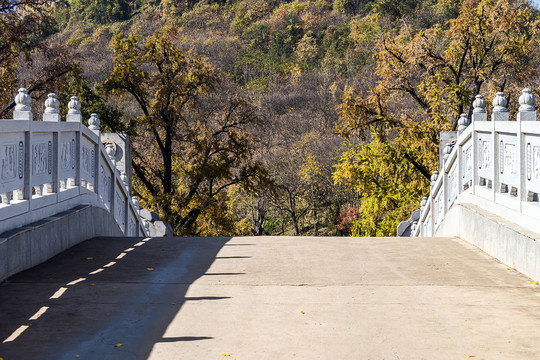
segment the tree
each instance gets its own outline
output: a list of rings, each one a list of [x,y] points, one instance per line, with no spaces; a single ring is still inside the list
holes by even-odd
[[[252,144],[255,140],[248,132],[248,128],[257,122],[256,110],[242,98],[218,96],[220,83],[216,70],[202,58],[192,52],[184,51],[175,43],[176,35],[172,29],[155,32],[143,45],[139,36],[120,34],[113,39],[114,59],[114,69],[103,85],[103,89],[115,95],[132,99],[140,111],[140,115],[130,121],[129,126],[135,129],[133,168],[135,172],[137,189],[146,205],[159,211],[162,217],[173,224],[177,234],[207,234],[197,221],[203,212],[224,206],[227,197],[223,193],[233,185],[248,187],[253,179],[265,172],[260,163],[251,160]]]
[[[71,70],[74,64],[74,57],[67,55],[64,46],[45,46],[45,38],[54,30],[54,22],[51,16],[53,1],[41,0],[5,0],[0,2],[0,118],[6,118],[9,112],[15,105],[14,100],[14,94],[19,84],[25,84],[30,94],[52,90],[56,87],[56,83]],[[36,68],[34,73],[31,68],[33,64]],[[57,56],[64,53],[64,57]]]
[[[377,43],[380,49],[376,56],[378,83],[367,91],[347,90],[339,107],[341,123],[340,134],[354,143],[344,154],[335,176],[337,182],[344,182],[355,185],[358,193],[362,196],[361,217],[353,228],[353,234],[372,235],[389,235],[395,233],[395,225],[417,207],[420,197],[428,191],[430,173],[438,168],[438,145],[440,131],[455,129],[460,114],[464,112],[471,114],[473,97],[481,92],[489,97],[497,91],[509,91],[508,97],[537,74],[537,65],[534,60],[538,45],[533,13],[529,6],[519,1],[469,0],[463,2],[457,18],[448,21],[447,26],[436,25],[426,30],[417,30],[405,23],[394,38],[388,34]]]

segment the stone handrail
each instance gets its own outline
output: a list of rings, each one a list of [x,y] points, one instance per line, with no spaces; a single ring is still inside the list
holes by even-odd
[[[498,93],[493,101],[493,111],[489,122],[485,108],[486,104],[481,95],[477,95],[473,105],[472,123],[464,113],[460,117],[458,130],[455,134],[456,138],[448,142],[444,148],[439,171],[433,173],[429,196],[422,198],[420,210],[415,211],[409,220],[401,223],[398,229],[398,236],[434,236],[450,208],[456,203],[471,203],[487,210],[529,230],[540,233],[540,124],[536,116],[535,100],[530,89],[524,89],[519,99],[520,106],[516,121],[510,121],[504,93]]]
[[[114,144],[103,145],[97,115],[92,113],[88,128],[83,124],[80,109],[81,104],[76,97],[72,97],[68,105],[69,109],[65,121],[61,121],[58,101],[55,94],[48,94],[42,121],[34,121],[31,106],[31,98],[26,89],[19,89],[12,120],[0,120],[0,233],[29,224],[70,209],[81,204],[87,204],[105,209],[112,215],[124,235],[129,236],[148,236],[148,222],[139,216],[139,203],[136,197],[131,196],[129,177],[125,172],[120,173],[116,166]]]

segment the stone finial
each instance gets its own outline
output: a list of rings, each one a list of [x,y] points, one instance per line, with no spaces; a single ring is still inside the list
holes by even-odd
[[[466,114],[461,114],[459,119],[458,122],[459,127],[458,128],[458,132],[460,133],[464,131],[470,124],[470,120],[468,118]]]
[[[72,96],[68,104],[69,111],[68,109],[68,114],[78,115],[82,113],[80,111],[81,107],[81,104],[77,96]]]
[[[57,98],[55,93],[49,93],[47,98],[45,101],[45,113],[48,114],[59,114],[59,106],[60,104],[58,99]]]
[[[140,203],[137,196],[132,196],[132,203],[133,203],[136,210],[138,211],[140,208]]]
[[[88,121],[89,126],[87,127],[91,130],[99,132],[100,130],[100,121],[96,114],[94,113],[92,113],[90,118]]]
[[[421,203],[421,208],[424,208],[427,204],[428,199],[427,197],[423,197]]]
[[[81,123],[82,121],[82,116],[80,111],[81,105],[77,96],[72,96],[68,104],[68,112],[66,116],[66,121],[69,122],[76,122]]]
[[[150,226],[150,222],[148,220],[144,219],[143,220],[143,225],[145,229],[147,234],[149,233]]]
[[[57,98],[55,93],[49,93],[47,98],[44,103],[46,108],[45,109],[43,116],[43,121],[58,122],[60,121],[59,101]]]
[[[454,145],[454,143],[450,142],[448,142],[445,147],[443,151],[444,155],[443,156],[444,163],[448,159],[453,149]]]
[[[31,102],[32,102],[31,96],[28,94],[28,90],[25,88],[20,88],[15,98],[15,102],[16,104],[13,115],[14,120],[32,120]]]
[[[478,94],[473,102],[473,113],[486,113],[485,106],[486,108],[486,103],[482,95]]]
[[[531,89],[527,88],[522,90],[522,94],[519,99],[519,105],[520,103],[519,111],[517,115],[517,121],[536,121],[536,109],[534,105],[535,101],[535,98],[533,94]]]
[[[535,101],[535,98],[530,88],[526,88],[522,90],[522,94],[519,98],[519,103],[520,105],[519,110],[520,112],[525,111],[535,111],[536,109],[534,105]]]
[[[504,92],[497,92],[495,97],[492,103],[494,107],[492,112],[508,112],[508,111],[507,107],[508,103],[507,99],[504,96]]]
[[[111,160],[112,161],[116,160],[115,159],[116,154],[116,150],[114,144],[110,143],[107,143],[105,146],[105,148],[106,152]]]
[[[18,93],[15,98],[16,107],[15,108],[16,111],[31,111],[31,105],[30,105],[32,100],[30,95],[28,94],[28,90],[25,88],[19,88]]]
[[[508,102],[506,98],[504,97],[504,93],[502,92],[498,92],[495,97],[493,101],[493,104],[492,121],[509,121],[509,116],[508,107],[507,109]]]
[[[486,102],[483,97],[482,95],[478,94],[473,102],[473,107],[472,120],[473,122],[482,121],[487,121],[487,115],[485,107],[486,107]]]
[[[129,179],[125,171],[122,171],[120,175],[120,178],[123,183],[127,188],[128,185]]]
[[[438,171],[434,171],[431,177],[431,180],[433,184],[436,180],[437,182],[438,176],[439,178],[439,173]]]

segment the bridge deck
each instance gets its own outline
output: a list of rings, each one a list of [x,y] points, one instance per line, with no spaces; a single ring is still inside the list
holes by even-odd
[[[34,359],[329,359],[465,359],[472,355],[479,359],[540,359],[540,288],[524,277],[459,239],[387,238],[247,238],[169,239],[157,238],[146,241],[104,238],[90,240],[67,251],[48,262],[11,278],[0,286],[0,357],[5,360]]]

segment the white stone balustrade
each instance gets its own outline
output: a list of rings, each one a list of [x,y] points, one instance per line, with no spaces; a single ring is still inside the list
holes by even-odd
[[[95,113],[91,115],[88,128],[82,124],[80,111],[81,105],[77,97],[72,97],[68,105],[69,110],[65,121],[61,121],[60,104],[55,94],[49,94],[45,102],[45,109],[42,121],[33,121],[31,105],[32,100],[26,89],[20,88],[15,99],[16,105],[12,120],[0,120],[0,233],[17,228],[70,209],[81,204],[87,204],[107,209],[112,215],[124,234],[128,236],[144,236],[149,234],[145,224],[139,215],[139,205],[135,197],[131,197],[127,174],[121,174],[116,168],[109,149],[102,145],[99,118]]]
[[[493,112],[489,122],[485,108],[486,103],[481,95],[477,95],[473,103],[472,122],[463,114],[460,118],[457,138],[453,144],[449,143],[444,150],[444,166],[432,176],[430,194],[422,200],[420,209],[421,213],[418,221],[410,224],[411,236],[435,236],[440,224],[454,203],[468,203],[476,205],[529,230],[540,234],[540,123],[537,119],[534,97],[530,89],[524,89],[519,99],[520,106],[516,121],[510,121],[507,107],[508,103],[503,93],[497,93],[493,101]]]

